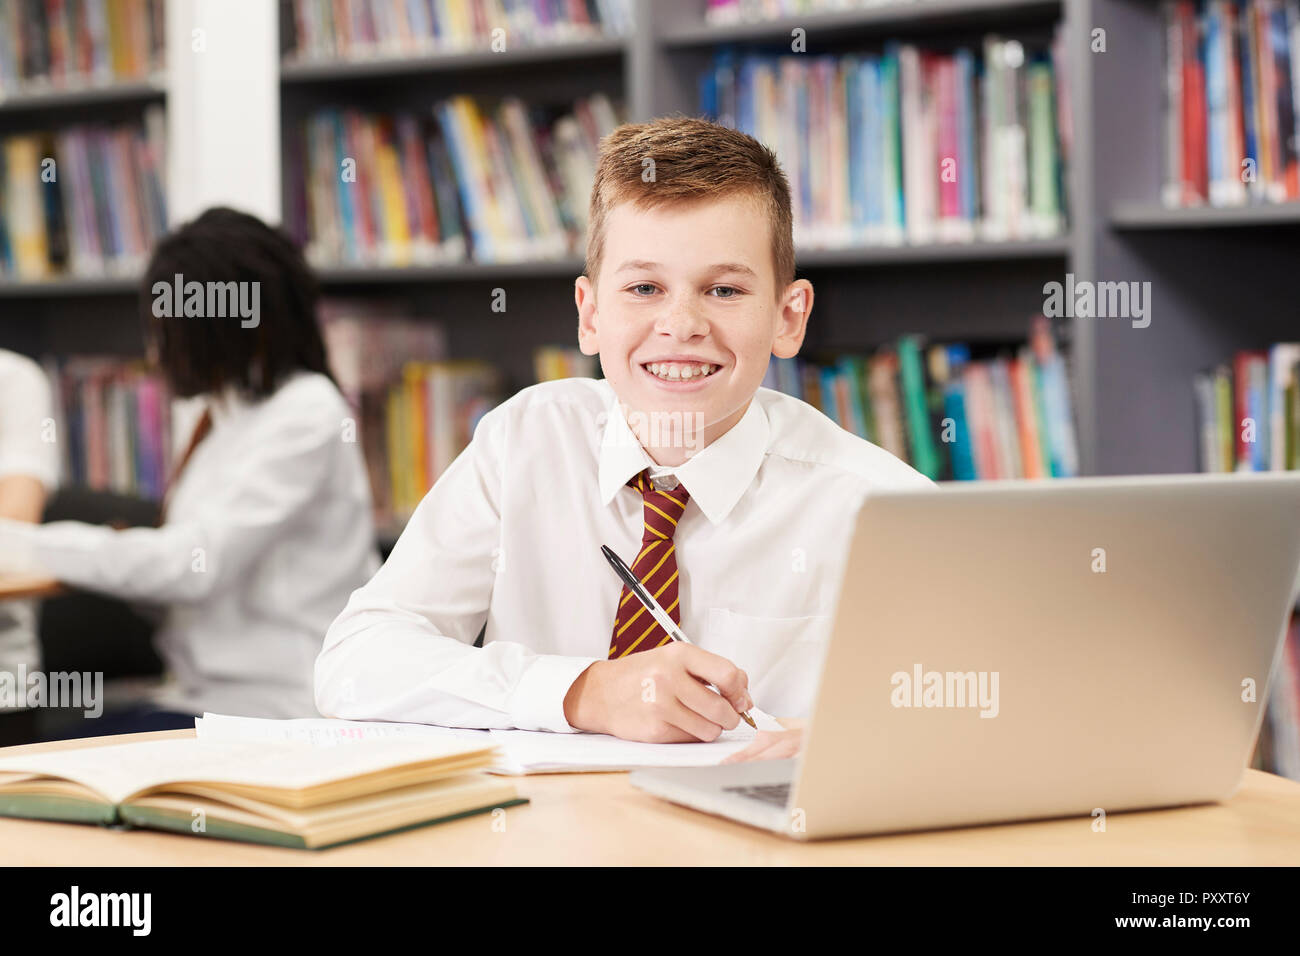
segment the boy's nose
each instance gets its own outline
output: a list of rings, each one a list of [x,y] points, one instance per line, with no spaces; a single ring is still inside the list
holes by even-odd
[[[708,322],[688,306],[674,305],[665,312],[656,323],[656,331],[664,334],[668,334],[680,340],[685,340],[708,333]]]

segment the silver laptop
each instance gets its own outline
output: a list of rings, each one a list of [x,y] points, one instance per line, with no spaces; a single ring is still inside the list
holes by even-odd
[[[1115,812],[1223,800],[1238,788],[1259,729],[1296,594],[1300,554],[1300,473],[944,484],[939,491],[881,493],[869,498],[859,513],[801,757],[714,767],[641,770],[630,775],[634,786],[674,802],[801,839],[807,839]]]

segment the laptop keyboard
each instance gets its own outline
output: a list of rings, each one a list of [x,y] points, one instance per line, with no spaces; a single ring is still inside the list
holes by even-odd
[[[776,784],[723,787],[724,791],[733,792],[746,797],[781,807],[788,805],[790,795],[790,782]]]

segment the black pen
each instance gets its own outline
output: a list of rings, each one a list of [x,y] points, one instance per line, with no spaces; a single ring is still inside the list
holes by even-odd
[[[621,558],[610,547],[602,545],[601,550],[607,561],[629,589],[673,640],[689,644],[691,643],[650,593],[646,590]],[[756,724],[748,713],[741,712],[740,716],[752,728],[757,729]]]

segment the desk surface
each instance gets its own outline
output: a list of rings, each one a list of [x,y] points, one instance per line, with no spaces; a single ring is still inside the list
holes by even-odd
[[[803,844],[658,800],[631,787],[624,773],[561,774],[512,778],[531,804],[507,809],[505,831],[495,832],[488,814],[322,851],[287,850],[160,833],[0,818],[0,865],[477,865],[697,865],[1295,865],[1300,859],[1300,784],[1250,769],[1240,791],[1225,804],[1109,815],[1106,833],[1093,832],[1091,817]],[[5,757],[31,751],[122,742],[121,737],[7,748]],[[133,735],[139,740],[192,736],[192,730]]]
[[[24,598],[38,598],[51,596],[61,591],[61,585],[53,579],[43,577],[25,576],[0,576],[0,600],[6,600]]]

